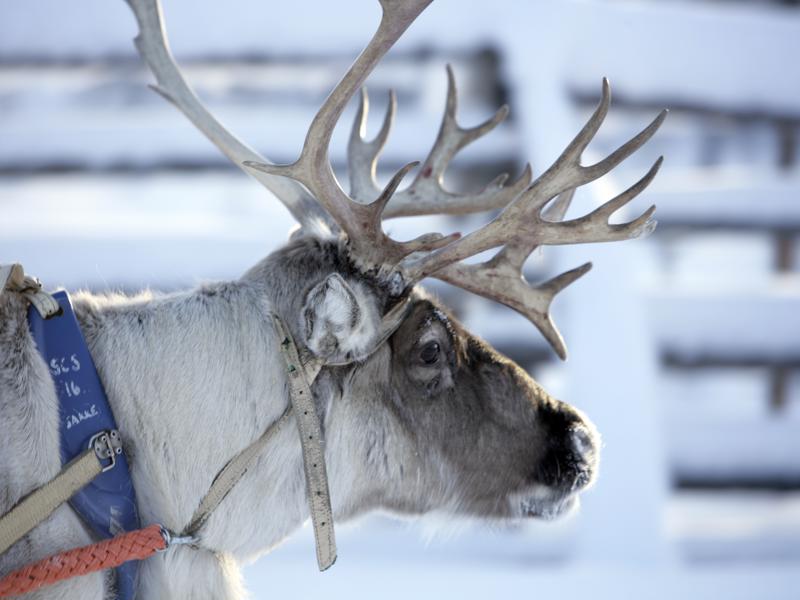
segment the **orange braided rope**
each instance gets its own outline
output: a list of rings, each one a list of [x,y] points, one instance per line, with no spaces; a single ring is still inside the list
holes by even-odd
[[[167,547],[167,541],[162,533],[162,526],[155,524],[142,529],[127,533],[104,541],[57,554],[13,572],[0,579],[0,597],[20,595],[57,582],[66,579],[102,570],[116,567],[128,561],[144,559]]]

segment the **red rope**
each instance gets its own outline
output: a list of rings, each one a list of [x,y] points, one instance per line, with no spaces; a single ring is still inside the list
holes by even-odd
[[[161,532],[161,526],[156,524],[97,543],[57,554],[13,572],[0,579],[0,597],[20,595],[57,582],[66,579],[102,570],[116,567],[128,561],[144,559],[158,551],[166,548],[167,543]]]

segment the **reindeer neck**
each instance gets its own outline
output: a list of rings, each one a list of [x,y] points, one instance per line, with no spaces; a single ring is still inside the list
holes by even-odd
[[[159,522],[178,532],[185,526],[219,470],[236,453],[249,444],[280,416],[288,400],[267,298],[249,282],[210,284],[194,291],[158,297],[147,294],[134,297],[76,295],[74,306],[131,458],[133,476],[143,523]],[[210,518],[203,531],[203,544],[214,551],[231,553],[241,558],[274,546],[307,517],[301,451],[296,432],[289,426],[282,431]]]

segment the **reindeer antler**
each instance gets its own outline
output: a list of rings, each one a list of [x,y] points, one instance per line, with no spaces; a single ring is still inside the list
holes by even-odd
[[[531,286],[524,277],[523,266],[530,255],[539,245],[535,243],[520,241],[507,244],[491,260],[478,264],[453,263],[437,272],[435,277],[451,284],[511,307],[534,323],[562,360],[566,359],[566,348],[563,338],[554,323],[549,311],[555,295],[589,271],[593,264],[587,263],[535,286]],[[543,216],[549,221],[556,222],[562,220],[576,191],[572,189],[562,194],[544,210]]]
[[[352,255],[358,261],[382,270],[394,268],[402,259],[413,253],[433,250],[445,246],[459,237],[457,233],[446,237],[437,234],[426,234],[408,242],[398,242],[384,234],[381,224],[383,211],[402,178],[417,163],[412,163],[402,168],[375,200],[367,204],[357,202],[343,191],[335,177],[329,159],[329,146],[334,128],[347,104],[383,56],[432,0],[380,0],[383,11],[381,22],[375,35],[328,97],[310,125],[300,157],[294,164],[277,166],[253,161],[244,162],[246,166],[266,173],[286,176],[303,184],[329,212],[348,236]]]
[[[584,127],[552,166],[515,199],[510,202],[492,222],[442,249],[407,263],[402,270],[409,281],[418,281],[428,276],[433,276],[513,308],[533,322],[562,359],[566,359],[566,346],[549,313],[549,308],[555,295],[591,269],[591,262],[561,274],[538,286],[530,286],[521,273],[526,258],[540,245],[568,244],[613,241],[635,238],[650,233],[657,224],[652,218],[654,205],[633,221],[622,224],[611,224],[607,221],[614,213],[632,200],[646,188],[659,170],[663,157],[659,157],[649,171],[634,185],[588,214],[572,220],[562,220],[574,192],[580,186],[595,180],[606,174],[645,143],[660,126],[667,114],[665,109],[643,130],[604,159],[591,166],[580,165],[582,153],[594,137],[606,116],[610,102],[609,82],[604,78],[600,104]],[[477,265],[458,264],[461,260],[498,246],[502,249],[490,261]]]
[[[311,124],[299,159],[290,165],[272,165],[231,135],[207,112],[184,80],[167,47],[158,0],[128,0],[137,16],[141,31],[136,44],[159,83],[158,91],[172,102],[232,160],[247,170],[279,197],[303,226],[321,220],[346,233],[350,256],[367,268],[400,280],[404,289],[430,275],[509,306],[532,320],[562,359],[567,355],[564,343],[548,312],[555,295],[590,269],[589,263],[532,287],[522,276],[522,266],[537,246],[625,240],[651,232],[656,223],[651,219],[655,206],[627,224],[610,224],[607,220],[646,188],[662,164],[660,157],[644,177],[628,189],[585,216],[566,221],[562,220],[576,188],[602,177],[639,148],[655,133],[667,114],[664,110],[643,131],[593,166],[580,164],[582,153],[594,137],[607,114],[610,101],[609,83],[604,78],[601,102],[591,118],[554,164],[531,184],[530,166],[508,187],[506,175],[500,175],[478,194],[454,194],[443,188],[443,175],[452,158],[464,147],[494,129],[509,112],[505,106],[486,122],[473,128],[462,128],[456,121],[457,94],[453,74],[449,66],[447,104],[439,134],[419,173],[409,187],[397,193],[401,180],[417,163],[408,164],[398,171],[383,190],[378,189],[375,176],[377,160],[389,134],[396,103],[392,94],[384,122],[376,138],[368,143],[364,138],[368,106],[367,92],[362,90],[362,100],[348,147],[351,187],[350,195],[342,191],[329,162],[329,146],[334,128],[344,109],[381,58],[432,0],[379,0],[384,13],[374,36],[323,104]],[[461,214],[501,207],[501,213],[488,224],[464,237],[431,233],[407,242],[398,242],[383,233],[382,218],[426,214]],[[460,261],[495,247],[500,249],[491,260],[476,265],[464,264]]]
[[[134,13],[138,22],[139,32],[134,41],[141,56],[156,78],[157,85],[150,86],[179,110],[224,154],[236,165],[252,175],[282,202],[300,224],[304,225],[316,220],[331,224],[331,218],[311,195],[297,183],[287,179],[245,169],[244,161],[256,161],[267,162],[264,158],[228,131],[205,107],[183,77],[171,53],[165,32],[163,15],[159,0],[126,0]]]
[[[410,186],[394,195],[383,214],[383,218],[432,214],[463,214],[504,207],[529,185],[531,178],[530,164],[526,167],[518,179],[509,186],[504,186],[509,174],[500,174],[478,194],[454,194],[443,188],[444,173],[455,155],[464,147],[495,129],[507,117],[509,110],[507,105],[502,106],[493,116],[480,125],[470,128],[463,128],[456,122],[457,90],[452,68],[447,65],[448,88],[446,107],[438,135],[430,152],[418,174]],[[348,150],[350,193],[355,200],[366,201],[380,191],[375,176],[378,159],[388,137],[396,109],[396,98],[392,91],[382,127],[374,140],[367,142],[364,138],[369,105],[367,90],[363,87],[360,106],[351,133]]]
[[[654,225],[650,218],[655,209],[654,205],[633,222],[619,225],[610,225],[607,218],[638,195],[652,181],[662,161],[660,157],[644,177],[624,192],[583,217],[569,221],[553,222],[544,219],[542,212],[546,205],[558,195],[595,180],[606,174],[645,143],[661,125],[667,113],[663,111],[643,130],[604,159],[591,166],[580,165],[581,155],[599,129],[607,113],[610,100],[609,82],[604,78],[600,104],[588,122],[552,166],[539,177],[521,194],[506,206],[494,220],[481,228],[437,251],[428,254],[405,266],[404,271],[414,281],[430,276],[443,267],[490,249],[523,239],[534,245],[549,244],[566,244],[615,241],[633,238],[650,231]]]

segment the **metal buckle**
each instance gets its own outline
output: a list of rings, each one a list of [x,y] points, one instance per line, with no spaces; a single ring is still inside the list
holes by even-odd
[[[97,457],[103,465],[102,472],[106,472],[113,468],[116,464],[116,455],[121,455],[123,450],[121,438],[118,430],[103,430],[94,435],[90,440],[88,447],[94,450]],[[110,461],[106,464],[102,461]]]
[[[180,536],[172,533],[162,525],[160,532],[165,541],[165,548],[158,551],[161,552],[165,551],[170,547],[174,545],[195,545],[199,540],[198,536],[191,535],[184,535]]]

